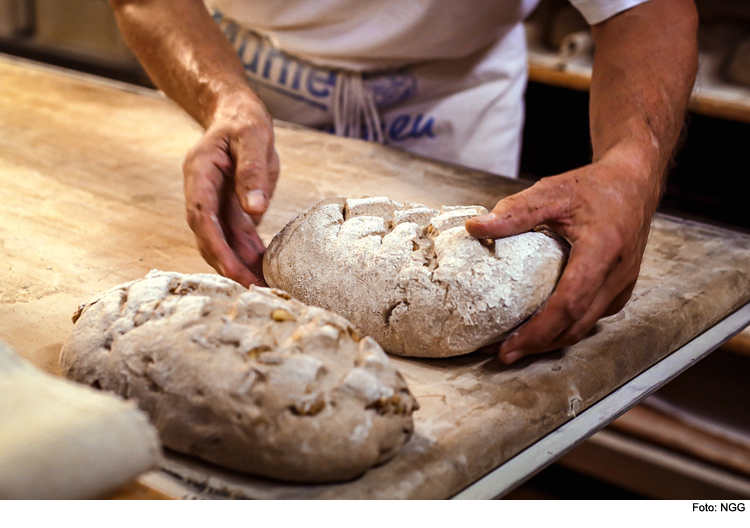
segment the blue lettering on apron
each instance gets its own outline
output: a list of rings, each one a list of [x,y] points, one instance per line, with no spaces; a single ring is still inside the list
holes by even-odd
[[[331,88],[335,87],[336,83],[336,72],[334,71],[327,72],[311,68],[307,78],[307,89],[309,93],[316,97],[327,98],[331,92]]]
[[[429,117],[422,126],[423,114],[418,114],[413,117],[407,114],[401,114],[391,121],[390,126],[385,127],[388,139],[393,142],[399,142],[408,139],[420,139],[424,137],[434,138],[435,136],[433,129],[434,123],[434,118]],[[411,129],[408,128],[411,123]]]
[[[243,29],[231,20],[226,20],[220,11],[214,9],[212,16],[238,53],[249,82],[326,111],[330,109],[326,103],[337,83],[337,71],[318,68],[272,47],[263,37]],[[398,104],[414,96],[417,91],[417,79],[408,69],[392,72],[363,76],[363,81],[372,94],[377,108],[387,108]],[[396,143],[410,139],[434,138],[434,118],[418,115],[400,114],[388,123],[381,122],[384,137],[388,143]],[[333,125],[327,125],[319,130],[334,133]],[[370,139],[363,124],[361,135],[362,139]]]
[[[268,45],[260,36],[250,35],[233,22],[225,21],[222,30],[238,53],[244,69],[247,73],[249,82],[311,105],[324,111],[328,111],[330,107],[323,101],[329,97],[336,84],[337,72],[319,69],[297,60],[287,54]],[[212,16],[218,22],[223,21],[223,15],[216,10]]]
[[[409,139],[435,138],[434,127],[435,117],[428,117],[423,125],[422,122],[425,117],[422,113],[412,117],[407,114],[402,114],[393,119],[389,124],[385,122],[381,122],[383,133],[388,143],[397,143]],[[320,131],[333,134],[335,133],[334,127],[331,123],[317,128]],[[360,138],[364,140],[371,140],[366,127],[362,125]]]

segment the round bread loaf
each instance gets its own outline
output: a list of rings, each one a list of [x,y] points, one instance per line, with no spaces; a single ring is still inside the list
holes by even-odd
[[[447,357],[469,353],[485,345],[498,341],[532,314],[552,292],[564,266],[567,250],[563,242],[543,232],[531,232],[496,240],[481,240],[470,236],[463,225],[468,218],[488,213],[485,208],[478,206],[443,207],[440,212],[418,204],[399,204],[383,197],[357,199],[335,198],[321,201],[289,223],[270,243],[264,259],[264,276],[269,285],[283,289],[302,302],[331,310],[347,318],[366,334],[374,337],[386,351],[399,355],[425,357]]]
[[[409,439],[413,431],[412,412],[419,408],[404,380],[375,341],[368,337],[360,338],[351,324],[340,316],[293,300],[283,291],[252,286],[249,291],[234,281],[212,274],[186,275],[153,271],[144,278],[116,287],[83,305],[74,317],[75,327],[60,355],[64,375],[73,380],[136,400],[160,432],[162,442],[166,447],[239,471],[291,481],[324,482],[352,479],[376,464],[389,460]]]

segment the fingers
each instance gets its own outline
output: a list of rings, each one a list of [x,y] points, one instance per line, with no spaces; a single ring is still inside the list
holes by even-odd
[[[246,287],[252,285],[264,285],[262,281],[257,278],[237,257],[228,244],[216,216],[212,215],[204,220],[199,221],[194,230],[201,253],[205,260],[210,265],[221,275],[236,281]]]
[[[256,230],[255,224],[247,213],[242,210],[239,200],[233,188],[228,188],[227,201],[224,207],[223,224],[225,235],[230,246],[240,261],[258,280],[258,285],[266,285],[263,277],[262,262],[265,251],[265,247]]]
[[[497,238],[515,235],[544,224],[567,239],[572,245],[569,261],[555,290],[536,314],[509,337],[500,348],[501,361],[510,363],[528,354],[543,352],[574,344],[586,335],[600,317],[617,313],[628,301],[634,288],[648,236],[650,222],[656,203],[652,198],[654,185],[650,178],[641,186],[632,184],[632,168],[602,161],[563,174],[543,179],[530,188],[498,202],[492,214],[466,221],[466,229],[474,236],[482,238]]]
[[[609,280],[610,272],[618,257],[604,245],[592,240],[582,239],[573,246],[567,266],[554,292],[532,318],[506,340],[500,348],[500,357],[503,362],[510,363],[529,354],[545,352],[558,347],[556,341],[562,334],[574,327],[575,333],[583,332],[582,337],[593,325],[612,300],[622,290],[612,291],[617,280],[622,280],[616,277],[605,287],[605,281]],[[606,304],[600,305],[606,298]]]
[[[622,281],[619,273],[614,272],[608,277],[594,302],[586,315],[557,337],[549,346],[550,350],[574,345],[587,336],[599,319],[617,313],[627,302],[636,283],[633,283],[617,294],[622,287]],[[616,311],[609,313],[615,306],[619,306]]]
[[[188,155],[184,165],[186,206],[188,223],[196,237],[199,249],[204,258],[217,272],[246,286],[261,283],[249,268],[243,264],[229,245],[221,219],[221,195],[225,182],[224,172],[230,168],[231,162],[221,156],[221,148],[207,140],[202,140]]]
[[[604,311],[601,317],[608,317],[616,314],[620,312],[631,298],[636,282],[634,281],[612,300]]]
[[[502,238],[526,232],[550,219],[561,216],[561,207],[565,202],[563,198],[562,189],[556,189],[559,186],[543,180],[525,190],[499,201],[491,213],[484,216],[474,217],[466,221],[465,226],[468,232],[473,236],[480,238]],[[558,194],[552,196],[556,190]]]
[[[273,129],[259,125],[251,127],[244,128],[230,144],[230,151],[235,161],[235,178],[236,192],[243,210],[253,218],[257,223],[266,211],[279,174],[279,159],[274,147]]]
[[[229,93],[216,108],[208,130],[187,156],[184,166],[186,206],[189,224],[196,236],[199,248],[206,261],[220,273],[245,285],[262,284],[262,260],[265,248],[255,228],[267,208],[279,174],[279,161],[274,146],[273,121],[254,92]]]

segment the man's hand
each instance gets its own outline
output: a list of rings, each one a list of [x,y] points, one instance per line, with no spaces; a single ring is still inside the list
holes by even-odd
[[[621,310],[630,297],[636,282],[653,214],[658,201],[659,189],[650,184],[651,179],[637,176],[645,170],[626,155],[613,154],[604,159],[579,169],[556,176],[543,179],[530,188],[500,201],[489,215],[468,220],[465,227],[474,236],[484,238],[501,238],[525,232],[540,224],[544,224],[567,239],[572,246],[568,263],[554,292],[532,318],[510,336],[500,347],[501,361],[511,363],[526,355],[544,352],[576,343],[588,333],[600,317],[614,314]]]
[[[262,273],[262,261],[265,248],[255,229],[267,208],[279,175],[279,159],[274,147],[273,123],[261,102],[251,93],[234,95],[231,102],[218,107],[215,116],[202,139],[188,153],[184,166],[186,206],[188,223],[195,234],[200,252],[204,258],[217,272],[246,286],[251,284],[265,285]]]
[[[542,180],[529,189],[500,201],[493,211],[494,217],[467,221],[469,233],[483,238],[508,236],[529,230],[539,224],[545,224],[572,242],[569,262],[553,294],[531,319],[505,341],[500,350],[502,361],[510,363],[523,356],[574,344],[587,334],[599,317],[616,313],[625,305],[635,285],[650,225],[667,167],[683,124],[685,111],[697,70],[697,14],[693,0],[650,0],[591,27],[596,47],[590,96],[590,123],[594,162],[582,168]]]
[[[188,221],[196,236],[201,254],[218,272],[245,285],[263,284],[261,264],[264,248],[255,228],[266,210],[279,174],[279,161],[275,151],[272,121],[257,95],[249,88],[241,60],[208,12],[202,0],[110,0],[123,36],[157,86],[181,106],[206,129],[205,135],[189,153],[184,164],[185,190]]]

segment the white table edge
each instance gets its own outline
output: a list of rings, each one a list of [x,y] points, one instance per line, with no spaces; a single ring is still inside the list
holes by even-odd
[[[748,303],[635,377],[587,409],[455,495],[451,499],[488,499],[497,498],[509,492],[548,466],[644,399],[748,326],[750,322],[750,303]]]

